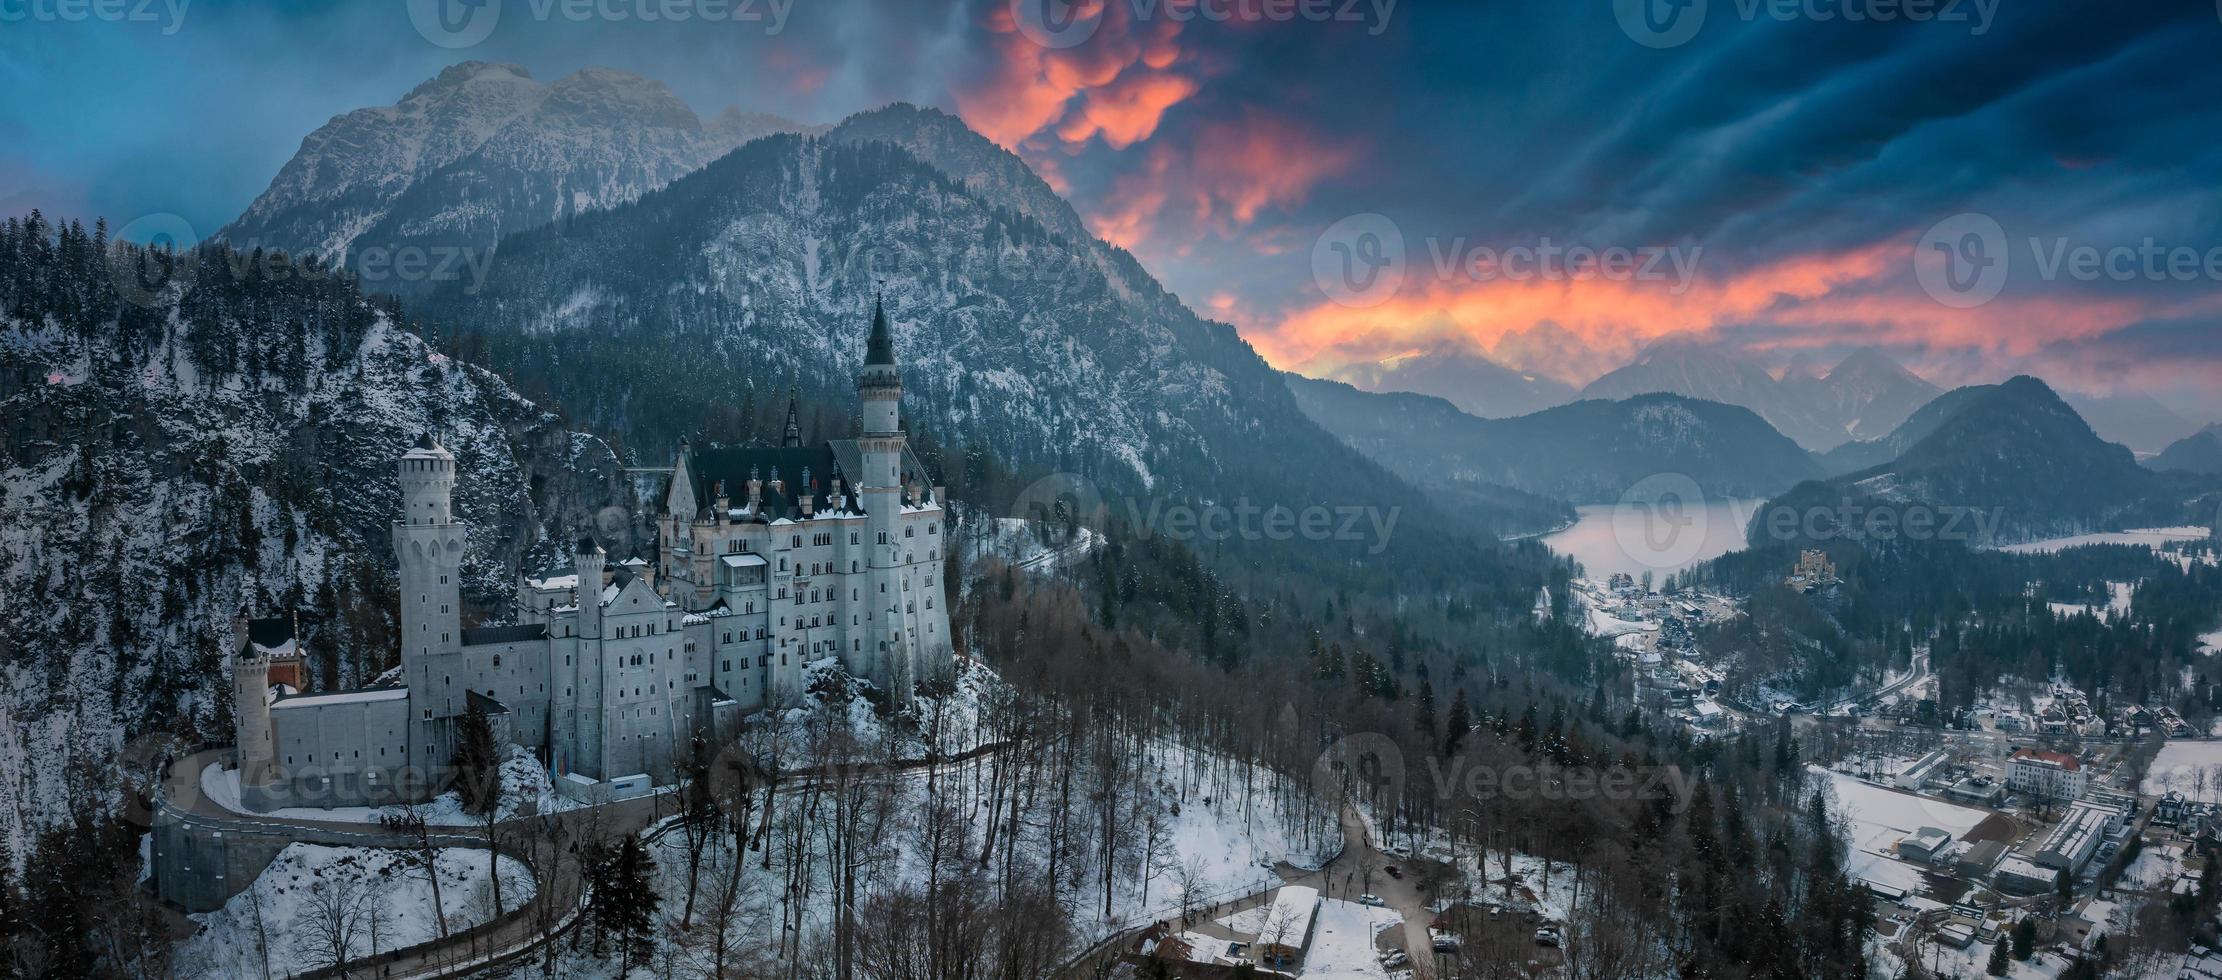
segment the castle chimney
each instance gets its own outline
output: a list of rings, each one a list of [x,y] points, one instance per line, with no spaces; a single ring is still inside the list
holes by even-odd
[[[715,513],[722,520],[730,510],[730,502],[724,481],[720,480],[715,484]]]

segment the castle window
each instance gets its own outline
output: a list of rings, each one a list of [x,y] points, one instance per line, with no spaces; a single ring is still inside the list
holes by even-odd
[[[928,527],[928,531],[929,535],[933,535],[937,533],[938,529],[938,525],[930,525]]]
[[[858,534],[852,531],[849,536],[849,544],[854,545],[859,544]]]
[[[884,545],[889,543],[888,540],[888,534],[884,531],[878,533],[878,544]]]
[[[905,538],[915,537],[915,526],[906,526],[905,531]]]
[[[499,654],[497,654],[492,657],[492,666],[497,669],[501,667],[501,658]]]

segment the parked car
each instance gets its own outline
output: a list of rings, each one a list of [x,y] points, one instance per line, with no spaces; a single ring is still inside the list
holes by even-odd
[[[1563,937],[1559,929],[1555,926],[1547,925],[1536,930],[1534,938],[1537,945],[1556,948],[1562,945]]]
[[[1395,950],[1389,952],[1382,960],[1383,966],[1389,969],[1399,969],[1411,964],[1410,958],[1404,951]]]
[[[1361,895],[1358,900],[1362,904],[1375,907],[1381,907],[1385,906],[1384,901],[1378,896],[1370,893]]]
[[[1389,865],[1384,868],[1385,873],[1392,878],[1398,879],[1402,879],[1402,873],[1399,867],[1394,865]]]

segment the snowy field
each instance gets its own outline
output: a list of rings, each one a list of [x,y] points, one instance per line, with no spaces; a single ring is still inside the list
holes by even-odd
[[[2110,622],[2116,617],[2125,615],[2130,611],[2135,587],[2133,583],[2110,582],[2110,601],[2106,607],[2096,607],[2086,604],[2051,602],[2047,604],[2052,612],[2063,617],[2092,613],[2103,622]]]
[[[431,878],[400,851],[333,847],[295,843],[281,852],[250,887],[213,912],[192,916],[201,928],[179,946],[175,959],[188,978],[283,977],[329,965],[341,947],[353,959],[437,939],[442,909],[450,932],[495,918],[487,851],[451,848],[435,852],[441,899],[436,909]],[[535,893],[535,881],[525,865],[512,857],[500,858],[502,907],[514,911]]]
[[[517,815],[527,800],[538,808],[532,812],[544,814],[571,809],[581,804],[555,793],[547,774],[527,750],[519,748],[502,766],[503,799],[496,818],[505,821]],[[280,819],[377,825],[386,814],[402,812],[400,807],[304,807],[281,808],[259,816]],[[240,803],[238,771],[211,764],[203,769],[200,780],[201,791],[210,802],[235,813],[248,813]],[[449,792],[434,798],[423,809],[427,824],[442,826],[474,826],[483,823],[483,817],[465,812],[457,793]]]
[[[2159,795],[2172,790],[2199,802],[2222,802],[2222,742],[2169,740],[2154,759],[2140,788],[2144,794]]]
[[[1376,937],[1385,930],[1401,924],[1403,918],[1394,911],[1336,899],[1327,899],[1320,902],[1312,946],[1300,974],[1306,980],[1387,980],[1389,973],[1381,964],[1377,954]]]
[[[2206,528],[2185,526],[2167,528],[2137,529],[2121,532],[2087,534],[2047,539],[2006,546],[1997,550],[2021,554],[2050,553],[2078,546],[2112,544],[2159,546],[2175,541],[2204,540],[2211,532]]]
[[[1926,884],[1919,869],[1894,858],[1897,841],[1925,827],[1936,827],[1947,831],[1957,840],[1991,816],[1987,811],[1956,805],[1943,800],[1906,793],[1869,783],[1846,774],[1809,766],[1813,772],[1828,777],[1847,821],[1846,832],[1851,851],[1847,869],[1856,877],[1884,886],[1917,894]]]
[[[2222,629],[2201,635],[2198,639],[2198,652],[2204,655],[2213,655],[2217,653],[2222,653]]]

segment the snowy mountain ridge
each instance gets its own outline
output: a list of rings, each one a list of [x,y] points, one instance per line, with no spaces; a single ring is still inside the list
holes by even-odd
[[[243,251],[258,246],[358,263],[367,249],[437,248],[488,251],[508,232],[634,199],[752,139],[802,127],[778,117],[727,110],[706,124],[663,83],[611,68],[586,68],[544,85],[518,65],[467,61],[448,68],[391,106],[362,108],[340,115],[310,134],[268,187],[222,235]],[[414,282],[396,282],[391,290],[407,293],[423,288]]]

